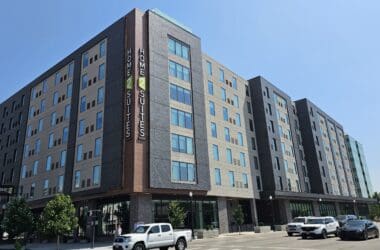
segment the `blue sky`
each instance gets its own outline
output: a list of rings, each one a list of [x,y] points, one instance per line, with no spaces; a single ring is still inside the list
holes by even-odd
[[[364,146],[373,184],[376,190],[380,191],[380,170],[378,161],[380,136],[378,127],[380,123],[379,75],[380,69],[380,2],[367,0],[301,1],[255,1],[251,0],[239,1],[216,0],[166,1],[122,1],[72,0],[58,1],[48,0],[20,1],[16,0],[8,1],[3,0],[0,12],[0,46],[1,50],[0,71],[0,103],[89,39],[135,7],[145,10],[149,8],[158,8],[191,28],[202,40],[202,50],[243,77],[250,78],[260,74],[289,94],[294,100],[305,97],[310,99],[344,126],[346,132],[361,141]]]

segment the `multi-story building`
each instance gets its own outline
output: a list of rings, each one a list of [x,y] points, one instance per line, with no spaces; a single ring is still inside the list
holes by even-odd
[[[219,228],[221,233],[236,230],[231,213],[240,204],[245,214],[244,229],[250,229],[259,222],[269,223],[274,217],[277,223],[283,223],[300,214],[337,214],[337,202],[346,201],[356,193],[350,186],[352,180],[342,138],[343,129],[332,120],[336,133],[327,132],[332,154],[322,150],[323,164],[318,162],[316,145],[308,136],[311,132],[305,133],[306,139],[302,138],[298,127],[307,129],[310,118],[301,115],[299,122],[296,114],[305,113],[292,102],[290,97],[261,77],[247,81],[202,52],[200,39],[188,28],[157,10],[140,11],[133,10],[34,80],[0,106],[1,187],[13,187],[17,196],[24,197],[36,212],[43,208],[48,200],[58,193],[71,194],[82,222],[89,210],[101,211],[97,232],[104,235],[114,235],[118,223],[126,232],[138,222],[159,222],[168,220],[168,206],[171,201],[178,201],[187,212],[183,227],[206,228]],[[321,142],[326,144],[321,127],[318,131]],[[356,198],[358,202],[367,203],[368,199]],[[325,119],[329,119],[323,112],[319,112]],[[271,202],[274,208],[269,214]],[[331,161],[334,165],[326,165]]]
[[[349,135],[345,135],[346,146],[348,150],[349,159],[355,185],[356,189],[356,193],[358,197],[367,198],[372,198],[373,194],[373,190],[372,185],[370,178],[366,161],[362,144],[354,138]]]

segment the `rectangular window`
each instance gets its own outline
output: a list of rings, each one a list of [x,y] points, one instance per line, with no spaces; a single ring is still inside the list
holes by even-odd
[[[243,173],[242,176],[242,180],[243,186],[244,188],[248,188],[248,178],[247,174]]]
[[[276,166],[279,171],[280,169],[280,162],[279,157],[276,156],[275,158],[276,162]]]
[[[228,174],[230,187],[235,187],[235,182],[234,173],[233,171],[229,171]]]
[[[62,150],[64,151],[61,151],[60,158],[60,167],[65,167],[66,163],[66,154],[67,154],[66,150]]]
[[[52,158],[50,155],[48,156],[47,156],[45,168],[46,171],[50,171],[51,170]]]
[[[226,128],[224,128],[225,140],[228,142],[230,142],[230,138],[231,140],[230,136],[230,132],[229,128],[224,127]]]
[[[261,181],[260,176],[256,176],[257,189],[260,190],[262,190],[261,183]]]
[[[239,113],[236,113],[235,116],[236,125],[239,126],[241,126],[241,118]]]
[[[85,120],[80,120],[79,123],[78,133],[78,137],[83,136],[85,132],[85,125],[86,127],[85,122]]]
[[[256,150],[256,141],[254,137],[251,137],[251,145],[253,150]]]
[[[48,194],[49,182],[49,180],[47,179],[44,180],[43,190],[43,194],[46,195]]]
[[[238,132],[237,134],[238,144],[241,146],[243,146],[244,142],[243,144],[243,136],[241,132]]]
[[[233,100],[234,106],[238,108],[239,108],[239,99],[237,95],[234,95]]]
[[[258,157],[256,156],[254,156],[254,165],[255,169],[259,170],[257,169],[259,169],[259,164]]]
[[[221,69],[219,69],[219,80],[222,82],[224,82],[224,71]]]
[[[83,90],[84,89],[88,86],[88,79],[89,81],[88,76],[87,74],[84,74],[82,77],[81,89]]]
[[[54,133],[50,133],[49,136],[48,143],[48,147],[49,149],[53,147],[54,145]]]
[[[81,144],[77,146],[77,162],[82,161],[83,157],[83,145]]]
[[[53,98],[53,106],[58,104],[58,97],[59,99],[58,95],[59,95],[57,91],[55,93],[54,91]]]
[[[62,143],[67,143],[68,141],[68,131],[69,133],[68,127],[64,127],[63,129],[62,138]]]
[[[38,160],[34,162],[32,172],[33,176],[36,176],[38,171],[39,160],[38,162]]]
[[[95,141],[94,156],[97,157],[101,155],[102,149],[102,138],[96,138]]]
[[[228,121],[228,116],[229,118],[228,113],[228,109],[224,107],[223,108],[223,117],[224,121]]]
[[[171,108],[171,124],[185,128],[191,129],[193,128],[192,119],[192,114],[177,109]]]
[[[227,163],[232,164],[232,153],[231,149],[227,148],[226,151],[226,157]]]
[[[189,90],[173,84],[170,84],[170,98],[173,100],[189,105],[191,105],[192,102],[191,91]]]
[[[69,104],[65,106],[64,117],[66,120],[70,119],[71,105]]]
[[[35,183],[33,183],[31,184],[30,193],[30,198],[33,198],[34,196],[35,187]]]
[[[182,65],[172,61],[169,61],[169,75],[185,81],[190,82],[190,69]]]
[[[46,93],[48,89],[48,85],[47,80],[44,80],[43,83],[42,92],[45,93]]]
[[[38,123],[38,132],[41,132],[43,129],[43,119],[40,119]]]
[[[55,75],[55,81],[54,82],[56,86],[60,81],[61,77],[61,73],[59,72],[58,71]]]
[[[218,146],[216,145],[212,145],[213,157],[214,160],[219,161],[219,155]]]
[[[250,119],[249,118],[249,123],[250,131],[254,131],[253,125],[253,121]]]
[[[211,133],[212,137],[217,138],[217,128],[215,123],[213,122],[211,122]]]
[[[95,186],[100,185],[100,166],[98,165],[96,166],[94,166],[93,169],[93,185]]]
[[[225,88],[221,87],[221,97],[222,101],[226,101],[227,99],[226,95],[226,91]]]
[[[74,183],[74,187],[77,188],[81,187],[80,186],[80,171],[78,170],[76,171],[75,172]]]
[[[215,185],[216,185],[220,186],[221,184],[221,172],[219,168],[215,168]]]
[[[29,145],[27,144],[25,144],[24,149],[24,158],[27,158],[29,155]],[[6,159],[5,156],[4,158]]]
[[[40,112],[44,112],[46,109],[46,104],[45,99],[42,99],[40,102]]]
[[[189,60],[189,46],[188,46],[181,42],[172,38],[169,38],[168,41],[168,49],[170,53],[178,56],[181,57],[186,60]]]
[[[74,69],[74,62],[71,62],[68,67],[68,77],[73,77]]]
[[[41,140],[39,139],[37,139],[35,143],[35,148],[36,154],[40,153],[41,147]]]
[[[99,104],[103,103],[104,99],[104,87],[100,87],[99,89],[98,87],[97,98],[97,104]]]
[[[100,65],[99,64],[98,75],[98,79],[100,80],[104,80],[105,78],[105,65],[104,63]]]
[[[207,64],[207,71],[209,76],[212,76],[212,63],[208,61],[206,62]]]
[[[72,96],[72,83],[70,83],[67,85],[66,94],[67,98],[71,98]]]
[[[82,60],[82,67],[85,68],[88,66],[89,60],[88,56],[88,52],[84,52],[86,53],[83,53]]]
[[[214,93],[214,91],[213,82],[209,81],[208,82],[208,93],[211,95],[215,94]]]
[[[250,102],[247,102],[247,112],[250,114],[252,114],[251,106]]]
[[[62,176],[61,174],[59,177],[58,175],[57,188],[57,192],[63,192],[64,178],[63,174]]]
[[[107,42],[104,41],[100,42],[99,47],[99,57],[102,58],[106,53],[106,43]]]
[[[27,167],[28,166],[24,165],[21,170],[21,177],[22,179],[26,178],[27,168]]]
[[[283,154],[285,154],[286,150],[285,144],[282,142],[281,145],[281,149]]]
[[[171,138],[172,151],[177,152],[189,154],[193,154],[193,138],[188,137],[180,135],[174,134],[173,135],[172,133]]]
[[[214,102],[210,101],[209,100],[209,105],[210,115],[215,116],[215,106]]]
[[[98,112],[96,115],[96,130],[98,130],[102,128],[103,122],[103,114],[102,112]]]
[[[195,182],[195,169],[193,164],[191,163],[187,163],[183,162],[173,161],[172,164],[172,181],[180,181],[191,182]]]
[[[280,190],[283,190],[283,185],[282,178],[283,177],[279,176],[278,177],[279,182]]]
[[[240,163],[242,167],[246,167],[245,153],[240,152]]]
[[[80,112],[82,112],[86,111],[86,96],[82,96],[81,98],[80,105]]]

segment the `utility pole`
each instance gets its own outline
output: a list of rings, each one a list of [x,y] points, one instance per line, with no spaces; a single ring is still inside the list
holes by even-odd
[[[88,214],[88,218],[89,216],[91,220],[92,236],[91,249],[95,248],[94,247],[95,239],[95,227],[97,223],[97,218],[98,216],[101,212],[101,210],[96,210],[97,209],[93,210],[89,210]]]

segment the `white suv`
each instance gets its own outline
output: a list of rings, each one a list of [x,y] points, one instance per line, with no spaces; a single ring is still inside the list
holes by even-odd
[[[293,219],[292,222],[287,224],[286,229],[288,236],[292,236],[295,232],[297,234],[301,234],[302,232],[302,227],[307,221],[308,217],[297,217]]]
[[[326,239],[329,234],[333,234],[337,236],[339,228],[339,223],[332,217],[309,217],[307,223],[303,226],[302,227],[302,238],[305,239],[310,236],[311,237],[320,237],[324,239]]]

